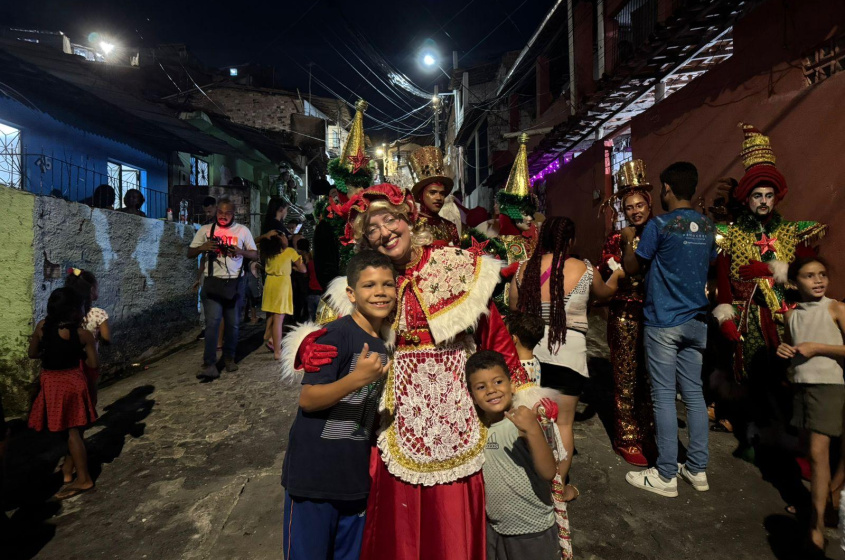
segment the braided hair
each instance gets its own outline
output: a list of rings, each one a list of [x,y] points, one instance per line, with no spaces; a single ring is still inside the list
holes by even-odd
[[[575,226],[573,221],[566,217],[551,217],[544,222],[539,235],[538,246],[526,265],[519,295],[519,310],[526,313],[540,316],[542,311],[541,284],[541,271],[542,257],[546,254],[552,254],[550,285],[550,302],[548,348],[550,352],[555,353],[559,350],[561,344],[565,344],[567,327],[564,296],[564,266],[570,245],[575,236]]]

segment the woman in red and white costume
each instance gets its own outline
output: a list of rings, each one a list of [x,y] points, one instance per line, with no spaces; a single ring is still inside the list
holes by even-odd
[[[428,560],[483,560],[487,554],[484,491],[481,470],[487,430],[479,420],[465,383],[465,360],[477,349],[495,350],[505,355],[515,384],[528,385],[510,336],[491,298],[500,277],[501,263],[493,258],[440,243],[431,243],[425,230],[413,231],[418,211],[410,194],[389,183],[367,188],[350,201],[344,244],[353,241],[363,248],[372,248],[390,257],[397,270],[397,310],[393,326],[394,358],[381,401],[381,424],[370,467],[372,479],[361,559]],[[305,366],[316,365],[313,327],[301,327],[288,338],[290,350],[297,348]],[[345,278],[335,282],[326,297],[339,315],[350,312],[341,303],[349,300],[338,291],[347,284]],[[540,399],[539,388],[526,386],[521,397],[534,403]],[[296,376],[292,359],[285,364],[285,376]]]

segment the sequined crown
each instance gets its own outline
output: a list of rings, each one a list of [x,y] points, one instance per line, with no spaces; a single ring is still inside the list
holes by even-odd
[[[450,191],[454,185],[453,180],[446,175],[446,173],[442,151],[438,147],[432,146],[426,146],[415,151],[410,155],[409,159],[415,183],[411,190],[415,198],[419,195],[425,186],[436,182],[441,184]]]
[[[774,166],[776,163],[776,158],[771,146],[770,139],[761,133],[757,128],[752,125],[744,123],[738,124],[742,128],[745,138],[742,144],[741,159],[746,170],[756,165],[770,165]]]

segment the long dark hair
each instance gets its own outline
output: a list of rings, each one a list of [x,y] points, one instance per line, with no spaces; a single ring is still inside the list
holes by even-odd
[[[533,315],[542,316],[541,280],[541,267],[543,254],[552,254],[550,285],[550,302],[548,348],[551,353],[558,351],[561,344],[566,344],[566,316],[564,298],[564,266],[570,245],[575,236],[575,226],[573,221],[566,217],[552,217],[546,219],[541,228],[537,247],[526,265],[519,295],[519,311]]]
[[[47,315],[44,322],[42,342],[40,349],[42,353],[48,350],[59,336],[57,331],[61,328],[70,328],[73,337],[76,329],[80,328],[83,318],[83,300],[77,291],[68,287],[56,288],[50,295],[47,304]]]
[[[290,205],[286,200],[280,197],[271,197],[268,203],[263,222],[262,233],[266,233],[271,230],[276,228],[275,226],[277,221],[276,216],[277,212],[281,209],[286,208]]]
[[[69,269],[68,274],[65,280],[65,287],[74,290],[83,302],[85,314],[89,312],[92,306],[91,290],[97,285],[97,280],[94,274],[87,270],[80,270],[78,276],[75,271],[79,269]]]

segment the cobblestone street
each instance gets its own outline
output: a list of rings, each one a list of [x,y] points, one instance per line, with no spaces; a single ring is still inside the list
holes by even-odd
[[[276,362],[260,345],[262,329],[246,331],[241,350],[250,353],[240,362],[240,370],[205,385],[193,378],[202,352],[198,342],[99,392],[101,419],[86,435],[98,490],[58,504],[46,502],[59,485],[59,474],[50,474],[57,463],[59,442],[43,440],[28,433],[16,438],[9,452],[10,497],[12,534],[18,538],[13,554],[2,558],[76,559],[101,558],[140,559],[271,559],[280,558],[282,489],[279,480],[287,433],[295,411],[296,394],[279,386]],[[755,467],[731,456],[735,443],[730,434],[711,434],[710,492],[698,494],[682,482],[678,499],[667,499],[634,490],[623,479],[628,467],[613,453],[600,415],[602,382],[607,380],[603,360],[593,359],[595,383],[575,425],[578,454],[573,463],[573,480],[582,494],[570,507],[576,557],[582,559],[667,560],[722,558],[757,560],[802,558],[790,542],[797,531],[796,519],[784,512],[784,503]],[[829,558],[843,558],[832,530]],[[16,450],[25,446],[38,452],[24,463]],[[601,332],[593,335],[593,354],[602,355]]]

